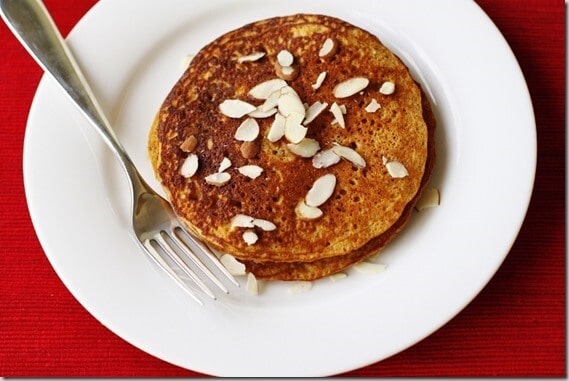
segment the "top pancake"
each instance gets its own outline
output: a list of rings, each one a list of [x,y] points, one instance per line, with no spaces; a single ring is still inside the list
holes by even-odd
[[[398,221],[421,187],[428,154],[428,129],[423,117],[421,90],[403,63],[373,35],[344,21],[322,15],[295,15],[259,21],[225,34],[201,50],[163,103],[150,136],[149,148],[157,176],[163,184],[176,211],[193,231],[214,247],[244,260],[293,262],[310,261],[350,253],[386,231]],[[287,149],[285,139],[272,143],[265,138],[273,118],[259,119],[261,152],[254,159],[245,159],[240,152],[241,143],[233,137],[243,119],[228,118],[219,111],[219,105],[227,99],[241,99],[257,105],[263,103],[247,97],[249,90],[259,83],[275,78],[276,55],[283,49],[290,51],[300,72],[297,78],[288,82],[305,103],[326,102],[330,105],[335,102],[346,106],[345,129],[332,123],[334,116],[326,110],[308,125],[307,137],[316,139],[324,150],[336,143],[354,148],[366,161],[366,168],[359,168],[344,160],[326,169],[314,169],[311,159],[297,157]],[[319,208],[324,212],[320,219],[307,221],[296,217],[295,206],[303,199],[315,180],[326,173],[333,173],[338,181],[331,198]],[[259,239],[253,246],[243,242],[243,228],[231,228],[231,220],[237,213],[272,221],[278,229],[268,232],[255,228]],[[196,174],[188,180],[180,175],[180,168],[187,155],[180,147],[191,134],[197,138],[196,152],[200,165]],[[337,84],[353,77],[367,77],[371,83],[361,92],[345,99],[334,98],[333,89]],[[233,176],[228,184],[218,187],[207,184],[203,178],[217,171],[224,156],[231,160],[233,166],[226,171]],[[339,49],[330,59],[319,58],[318,52],[328,36],[339,40]],[[392,178],[384,165],[384,158],[402,163],[410,174],[403,178]],[[250,163],[265,169],[260,177],[250,180],[235,169]],[[237,58],[258,51],[267,53],[259,61],[238,63]],[[395,93],[382,95],[378,89],[386,80],[395,83]],[[382,106],[375,114],[363,110],[374,97]],[[311,86],[323,70],[328,75],[317,91]]]

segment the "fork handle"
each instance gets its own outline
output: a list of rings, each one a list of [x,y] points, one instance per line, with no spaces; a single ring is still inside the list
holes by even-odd
[[[40,0],[0,0],[0,15],[21,43],[46,73],[52,76],[97,130],[120,161],[130,178],[132,184],[135,188],[139,185],[145,185],[139,173],[122,145],[118,140],[108,121],[104,115],[76,61],[44,5]]]

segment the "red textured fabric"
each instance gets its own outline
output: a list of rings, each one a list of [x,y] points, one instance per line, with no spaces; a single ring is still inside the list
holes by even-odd
[[[537,122],[538,148],[537,176],[531,204],[520,234],[506,260],[489,284],[472,303],[440,330],[416,345],[384,361],[348,373],[341,376],[511,376],[566,376],[565,281],[565,4],[558,0],[477,0],[479,4],[501,30],[520,63],[531,93]],[[2,155],[0,162],[0,232],[4,242],[0,246],[0,267],[3,276],[0,285],[0,377],[123,376],[146,377],[171,376],[200,376],[194,372],[176,367],[155,358],[130,345],[106,329],[81,307],[59,280],[47,260],[37,240],[27,211],[22,178],[22,149],[27,114],[41,74],[40,70],[13,37],[4,24],[0,22],[0,116],[0,151]],[[65,35],[96,1],[92,0],[61,1],[45,0]]]

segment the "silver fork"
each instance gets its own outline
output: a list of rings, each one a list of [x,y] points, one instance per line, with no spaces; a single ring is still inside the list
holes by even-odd
[[[221,274],[236,286],[240,285],[218,260],[216,256],[208,247],[185,230],[167,201],[157,194],[144,180],[113,131],[96,100],[79,67],[44,5],[40,0],[0,0],[0,15],[18,39],[40,66],[53,77],[100,134],[120,162],[130,181],[130,187],[132,194],[132,215],[131,226],[133,235],[145,254],[163,270],[198,303],[203,304],[192,284],[204,293],[215,300],[215,294],[205,282],[213,284],[223,292],[228,293],[227,289],[214,272]],[[178,272],[189,278],[193,283],[186,282]],[[213,272],[204,263],[210,262]],[[195,255],[194,250],[199,251],[201,255]]]

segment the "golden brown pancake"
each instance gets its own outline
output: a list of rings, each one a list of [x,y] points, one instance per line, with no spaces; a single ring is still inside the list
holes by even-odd
[[[404,64],[372,34],[338,19],[320,15],[295,15],[265,20],[250,24],[222,36],[203,48],[195,57],[182,77],[175,85],[160,109],[149,137],[149,151],[157,177],[163,185],[177,213],[193,232],[216,249],[233,255],[246,263],[248,269],[260,277],[280,279],[312,279],[335,272],[374,253],[385,245],[404,225],[410,216],[412,207],[429,177],[434,153],[432,134],[434,126],[427,100]],[[308,125],[307,137],[318,141],[322,149],[331,148],[335,143],[355,149],[366,161],[365,168],[360,168],[345,159],[328,168],[314,168],[311,158],[302,158],[289,151],[285,137],[274,143],[265,139],[274,117],[258,119],[260,152],[253,158],[245,158],[241,151],[242,142],[235,139],[235,132],[246,117],[230,118],[220,112],[219,104],[230,99],[239,99],[258,106],[263,102],[252,98],[247,94],[255,85],[276,78],[277,55],[283,48],[292,53],[298,76],[287,82],[309,106],[317,101],[346,106],[345,129],[333,123],[334,115],[327,109]],[[303,220],[294,212],[298,202],[303,200],[316,179],[327,173],[336,175],[337,183],[331,198],[320,206],[323,216],[315,220]],[[243,238],[244,229],[231,227],[231,221],[238,213],[273,222],[277,228],[271,231],[254,228],[258,241],[249,245]],[[366,77],[370,83],[364,90],[346,98],[338,99],[332,94],[336,85],[353,77]],[[197,140],[193,153],[199,157],[199,168],[191,178],[183,177],[179,171],[189,153],[180,148],[192,134]],[[233,166],[226,170],[232,179],[222,187],[206,184],[205,177],[217,172],[223,158],[229,158]],[[408,176],[394,179],[386,170],[385,160],[401,162],[408,171]],[[327,37],[337,40],[338,49],[331,57],[321,58],[318,53]],[[243,165],[256,165],[264,169],[260,177],[252,180],[236,171]],[[266,55],[257,61],[239,62],[238,58],[255,52],[262,52]],[[385,81],[394,82],[395,92],[386,96],[378,90]],[[375,98],[382,108],[371,114],[364,109]],[[321,87],[315,90],[312,86],[321,72],[328,73]]]

